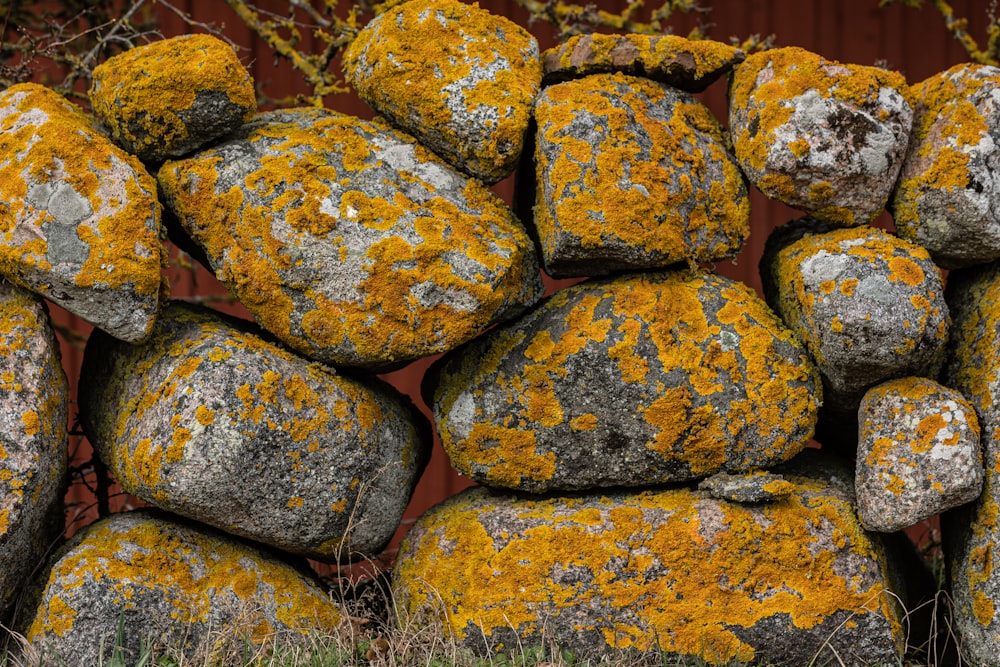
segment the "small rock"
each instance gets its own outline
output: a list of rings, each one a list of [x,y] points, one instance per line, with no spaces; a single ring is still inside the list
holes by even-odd
[[[794,490],[778,502],[765,505],[738,505],[684,488],[532,499],[478,487],[459,494],[420,517],[403,542],[394,569],[394,595],[405,620],[437,621],[459,644],[485,656],[550,642],[583,659],[601,659],[626,651],[637,665],[645,653],[657,660],[698,657],[712,664],[832,664],[865,667],[900,664],[903,644],[903,609],[896,601],[882,547],[859,526],[851,496],[823,479],[788,475]]]
[[[618,486],[640,486],[767,467],[792,457],[810,442],[820,397],[819,378],[802,346],[749,287],[712,274],[693,275],[680,271],[623,276],[613,280],[590,281],[559,291],[522,319],[490,332],[442,359],[427,375],[425,388],[445,450],[458,471],[483,484],[535,492]]]
[[[209,656],[226,637],[257,646],[307,644],[311,632],[335,633],[344,616],[317,584],[286,563],[209,529],[184,525],[160,513],[144,510],[113,515],[81,531],[56,555],[37,604],[26,610],[26,636],[34,651],[59,664],[78,665],[113,664],[111,653],[118,647],[128,664],[136,664],[146,642],[178,650],[193,664],[210,664]]]
[[[546,271],[554,277],[605,275],[617,271],[661,268],[679,262],[717,261],[737,255],[749,232],[750,205],[745,181],[728,149],[725,134],[706,106],[688,94],[649,80],[617,73],[595,75],[545,88],[535,104],[535,118],[537,123],[535,224]]]
[[[797,487],[793,483],[786,481],[782,475],[766,472],[754,472],[740,475],[718,473],[701,481],[698,485],[698,489],[706,492],[713,498],[740,503],[754,504],[774,502],[783,498],[796,491]]]
[[[909,377],[890,381],[872,388],[864,395],[859,412],[860,429],[856,476],[859,516],[866,529],[885,532],[896,531],[976,499],[982,491],[984,474],[979,439],[979,424],[974,409],[962,395],[926,378]]]
[[[205,34],[192,34],[158,41],[136,47],[112,57],[94,69],[89,98],[95,113],[110,131],[116,143],[146,162],[156,162],[186,154],[223,135],[238,128],[256,112],[256,91],[250,74],[241,64],[232,47],[216,37]]]
[[[385,370],[456,347],[500,321],[514,317],[540,298],[544,290],[532,241],[506,204],[479,182],[460,175],[407,136],[380,125],[318,108],[263,113],[226,142],[185,160],[166,162],[158,174],[164,197],[185,230],[205,252],[215,273],[266,330],[305,356],[333,364]]]
[[[178,303],[166,308],[151,338],[142,346],[124,345],[97,333],[89,339],[81,371],[80,410],[86,433],[110,471],[130,494],[178,514],[280,549],[326,562],[379,553],[395,532],[429,452],[429,439],[419,425],[423,419],[408,402],[373,377],[365,381],[341,376],[327,366],[306,361],[254,333],[254,326]]]
[[[833,229],[807,217],[777,228],[768,240],[761,263],[765,298],[797,335],[814,360],[823,379],[824,410],[855,413],[866,390],[887,379],[909,375],[934,376],[942,363],[949,330],[949,319],[940,272],[924,249],[876,228]]]
[[[524,144],[534,98],[540,87],[542,74],[537,41],[528,31],[506,18],[455,0],[408,0],[377,16],[360,32],[344,53],[343,66],[346,78],[368,104],[460,170],[491,185],[513,172]]]
[[[966,63],[931,77],[912,88],[915,103],[914,130],[910,146],[891,205],[897,230],[902,237],[926,247],[936,262],[947,269],[992,261],[1000,257],[1000,67]]]
[[[0,280],[0,424],[4,425],[0,433],[0,622],[7,624],[25,584],[29,582],[39,562],[64,529],[63,497],[67,480],[67,442],[68,384],[59,358],[59,347],[42,300],[23,290]]]
[[[139,342],[149,334],[157,313],[161,282],[160,206],[155,182],[136,158],[121,150],[103,135],[94,119],[56,93],[37,84],[17,84],[0,93],[0,253],[0,273],[21,286],[48,299],[111,335],[129,342]]]
[[[606,34],[594,33],[573,36],[560,45],[542,53],[543,86],[598,73],[620,72],[651,79],[691,93],[702,92],[712,83],[728,73],[747,56],[743,51],[730,45],[708,39],[692,40],[677,35]]]
[[[730,91],[729,115],[736,159],[752,183],[770,198],[806,212],[816,218],[847,226],[869,223],[883,210],[902,166],[912,122],[913,111],[906,98],[909,90],[901,74],[872,67],[840,64],[795,46],[754,53],[734,70]]]

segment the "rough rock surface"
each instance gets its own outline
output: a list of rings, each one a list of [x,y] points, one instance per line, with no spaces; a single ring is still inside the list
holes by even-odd
[[[207,529],[179,523],[163,514],[143,510],[114,515],[85,529],[71,540],[54,559],[38,604],[27,611],[26,637],[36,651],[61,665],[108,665],[121,623],[121,649],[133,665],[146,640],[160,646],[178,647],[194,664],[209,664],[208,656],[221,633],[241,631],[250,644],[280,643],[285,646],[307,641],[310,630],[333,634],[342,619],[341,612],[315,582],[291,566],[242,543]]]
[[[456,0],[413,0],[399,4],[373,19],[358,35],[344,53],[343,66],[347,79],[369,105],[461,170],[492,185],[514,171],[524,143],[531,112],[531,104],[540,87],[542,74],[537,41],[528,31],[508,19]]]
[[[88,343],[81,375],[81,417],[89,438],[114,476],[132,495],[178,514],[283,550],[327,561],[377,553],[393,535],[428,455],[429,439],[412,404],[375,379],[350,379],[321,364],[306,361],[254,333],[252,324],[225,320],[210,311],[177,304],[166,308],[150,339],[142,346],[124,345],[107,336],[93,335]]]
[[[256,91],[250,74],[242,65],[232,47],[214,36],[199,34],[165,39],[136,47],[110,58],[94,70],[89,98],[95,113],[109,130],[115,142],[144,161],[157,162],[193,151],[208,142],[238,128],[256,112]]]
[[[847,226],[870,222],[884,209],[902,165],[913,120],[906,82],[900,74],[873,67],[839,64],[797,47],[786,47],[752,54],[734,70],[730,91],[729,115],[735,155],[750,181],[770,198],[806,212],[815,217]]]
[[[62,500],[66,482],[68,389],[66,377],[60,363],[58,343],[49,324],[48,315],[40,299],[21,289],[0,280],[0,423],[3,427],[0,431],[0,622],[8,623],[18,595],[29,580],[40,560],[64,526]]]
[[[931,77],[913,87],[914,111],[914,130],[910,146],[891,205],[896,227],[900,235],[927,248],[939,266],[953,268],[987,262],[1000,257],[1000,67],[964,63]]]
[[[14,282],[41,295],[104,331],[129,342],[141,341],[151,330],[158,308],[161,277],[160,209],[155,182],[137,159],[121,150],[103,135],[94,119],[53,91],[35,84],[18,84],[0,93],[0,228],[0,272]]]
[[[167,162],[158,174],[167,204],[174,210],[187,233],[203,248],[215,273],[266,330],[303,355],[325,362],[383,370],[458,346],[499,321],[512,317],[540,298],[543,290],[532,241],[506,205],[476,180],[463,177],[405,135],[377,124],[323,110],[303,109],[261,114],[229,141],[185,160]]]
[[[739,503],[760,503],[777,501],[795,492],[797,487],[779,474],[759,471],[740,475],[724,473],[718,473],[701,481],[698,485],[698,490],[706,492],[713,498]]]
[[[691,40],[675,35],[606,34],[595,33],[572,36],[559,46],[547,50],[542,54],[543,86],[562,81],[598,73],[617,72],[648,78],[691,93],[702,92],[712,83],[729,72],[747,56],[743,51],[730,45],[707,39]]]
[[[661,650],[655,659],[697,656],[716,664],[775,664],[790,666],[827,663],[863,667],[900,664],[903,639],[901,610],[888,583],[885,554],[860,527],[849,492],[825,479],[785,475],[795,488],[782,502],[749,506],[731,503],[685,488],[533,499],[475,487],[443,503],[419,519],[402,543],[394,573],[394,590],[404,617],[439,623],[461,644],[483,654],[542,644],[542,637],[584,658],[633,651],[633,664],[641,664],[639,653]]]
[[[860,433],[857,457],[856,484],[859,516],[865,529],[887,532],[899,530],[976,499],[982,491],[984,473],[980,445],[978,419],[972,406],[959,392],[946,388],[927,378],[908,377],[890,381],[872,388],[864,396],[859,411]]]
[[[777,228],[768,240],[761,266],[765,298],[805,345],[823,377],[824,410],[854,413],[867,389],[887,379],[912,375],[933,377],[940,366],[948,336],[949,318],[940,272],[924,249],[877,228],[833,229],[806,217]]]
[[[605,275],[616,271],[660,268],[679,262],[716,261],[737,255],[749,231],[750,206],[745,181],[728,149],[725,134],[706,106],[690,95],[647,79],[617,73],[595,75],[545,88],[536,101],[534,117],[537,123],[536,170],[534,221],[546,271],[553,276]]]
[[[953,621],[969,664],[993,664],[1000,652],[1000,561],[993,555],[1000,538],[1000,360],[1000,262],[950,272],[947,298],[954,321],[943,378],[945,384],[961,392],[973,404],[980,421],[985,472],[984,490],[977,501],[948,513],[942,522],[953,606]]]
[[[444,448],[457,470],[483,484],[535,492],[615,486],[639,486],[766,467],[790,458],[811,441],[821,392],[819,378],[804,349],[766,305],[746,285],[710,274],[694,275],[679,271],[625,276],[612,280],[590,281],[559,291],[522,319],[488,333],[446,357],[428,373],[425,389]]]

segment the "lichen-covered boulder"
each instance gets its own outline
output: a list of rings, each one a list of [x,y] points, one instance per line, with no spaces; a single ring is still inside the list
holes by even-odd
[[[86,349],[80,384],[81,418],[89,438],[112,473],[130,494],[178,514],[280,549],[326,562],[378,553],[394,534],[428,454],[429,442],[420,417],[410,403],[373,377],[366,380],[343,377],[327,366],[302,359],[254,333],[254,326],[227,319],[205,310],[176,303],[166,308],[151,337],[144,345],[124,345],[107,336],[93,334]]]
[[[777,228],[768,240],[761,263],[765,298],[806,346],[823,378],[824,410],[854,414],[866,390],[887,379],[912,375],[933,377],[941,366],[950,323],[940,272],[924,249],[871,226],[837,230],[807,217]]]
[[[442,359],[427,375],[425,388],[445,450],[458,471],[483,484],[536,492],[618,486],[639,486],[766,467],[792,457],[811,441],[821,392],[819,378],[803,347],[748,286],[716,275],[678,272],[627,275],[613,280],[590,281],[559,291],[522,319],[488,333]]]
[[[140,341],[150,332],[157,313],[161,282],[160,206],[155,182],[137,159],[120,149],[104,136],[93,118],[55,92],[36,84],[17,84],[0,93],[0,223],[0,273],[21,286],[39,294],[108,333],[128,342]]]
[[[545,88],[536,101],[537,142],[535,150],[536,173],[534,219],[546,271],[553,276],[605,275],[616,271],[658,268],[679,262],[717,261],[737,254],[749,232],[749,201],[745,181],[728,149],[725,134],[709,110],[691,95],[647,79],[616,73],[594,75]]]
[[[988,262],[1000,257],[1000,67],[965,63],[931,77],[913,87],[914,113],[914,130],[907,156],[891,204],[895,225],[901,236],[927,248],[936,262],[947,269]]]
[[[542,54],[543,86],[567,80],[600,73],[619,72],[655,80],[691,93],[702,92],[712,83],[728,73],[747,56],[742,50],[724,43],[706,39],[692,40],[677,35],[613,34],[592,33],[572,36],[560,45],[547,50]]]
[[[380,125],[317,108],[263,113],[230,140],[188,159],[166,162],[158,176],[167,203],[177,215],[186,232],[204,250],[214,272],[266,330],[303,355],[329,363],[383,370],[458,346],[499,321],[515,316],[540,298],[543,290],[533,243],[508,207],[479,182],[462,176],[405,135]]]
[[[112,57],[94,69],[92,85],[88,93],[93,110],[109,130],[115,142],[144,161],[157,162],[186,154],[240,126],[257,111],[256,93],[252,77],[242,65],[232,47],[213,35],[193,34],[158,41],[136,47]]]
[[[50,326],[47,313],[40,298],[0,280],[0,422],[4,426],[0,432],[0,622],[8,623],[18,597],[40,560],[64,527],[62,500],[66,482],[68,389],[67,380],[60,362],[58,343]]]
[[[859,410],[860,433],[856,462],[856,487],[859,517],[866,529],[887,532],[896,531],[976,499],[982,490],[984,476],[977,415],[972,406],[961,394],[926,378],[908,377],[889,381],[874,387],[865,394]]]
[[[659,665],[663,659],[700,657],[712,664],[774,664],[791,667],[828,662],[855,667],[900,664],[903,643],[902,614],[887,577],[890,565],[881,548],[860,528],[848,490],[826,479],[787,475],[795,490],[779,502],[753,505],[734,504],[685,488],[533,499],[477,487],[452,498],[420,517],[403,542],[394,571],[394,594],[404,619],[419,624],[439,623],[458,643],[482,654],[501,653],[535,645],[553,645],[594,660],[623,652],[642,665],[641,654],[650,653]]]
[[[491,185],[513,172],[524,144],[534,97],[539,90],[542,74],[537,41],[527,30],[508,19],[457,0],[412,0],[399,4],[371,20],[344,52],[343,67],[347,80],[374,109],[418,139],[458,169]]]
[[[250,645],[291,645],[308,642],[310,632],[335,633],[343,618],[340,610],[310,577],[274,557],[207,528],[191,526],[150,510],[114,514],[79,533],[55,556],[36,604],[25,610],[25,634],[34,651],[57,664],[78,665],[110,664],[111,653],[117,648],[133,665],[146,645],[176,648],[191,662],[207,665],[212,649],[229,634],[240,637]]]
[[[943,378],[944,384],[961,392],[976,409],[980,424],[985,472],[984,489],[977,501],[947,513],[941,520],[951,590],[953,625],[958,632],[962,649],[969,664],[993,664],[1000,652],[1000,562],[994,555],[1000,537],[1000,376],[1000,263],[995,263],[953,271],[949,275],[947,299],[954,321]]]
[[[736,159],[752,183],[770,198],[806,212],[815,217],[847,226],[870,222],[884,209],[902,165],[913,119],[906,82],[901,74],[873,67],[839,64],[797,47],[785,47],[752,54],[734,70],[730,88],[729,117]]]

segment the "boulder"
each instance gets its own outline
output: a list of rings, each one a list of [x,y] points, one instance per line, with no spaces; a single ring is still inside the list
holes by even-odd
[[[112,335],[128,342],[139,342],[149,334],[157,313],[161,286],[160,206],[155,182],[139,161],[105,138],[94,119],[55,92],[37,84],[17,84],[0,93],[0,224],[0,273],[18,285],[35,292]]]
[[[768,197],[806,212],[816,218],[847,226],[869,223],[884,209],[902,165],[913,120],[906,82],[901,74],[873,67],[840,64],[795,46],[753,53],[734,70],[730,86],[729,119],[736,158],[750,181]]]
[[[747,56],[743,51],[731,45],[707,39],[692,40],[677,35],[611,34],[592,33],[573,36],[558,46],[547,50],[542,54],[543,86],[598,73],[620,72],[654,80],[691,93],[702,92],[712,83],[728,73]]]
[[[130,494],[175,513],[280,549],[326,562],[378,553],[394,534],[428,454],[429,439],[412,404],[375,379],[343,377],[328,366],[302,359],[255,332],[256,327],[176,302],[166,308],[150,339],[144,345],[124,345],[105,335],[94,334],[88,343],[81,372],[80,407],[84,430],[110,471]]]
[[[94,69],[92,84],[88,94],[94,112],[109,130],[116,143],[145,162],[157,162],[186,154],[223,135],[238,128],[257,111],[256,92],[252,78],[230,45],[209,34],[193,34],[166,39],[135,47],[112,57]]]
[[[818,373],[793,335],[748,286],[716,275],[675,272],[632,275],[587,282],[557,292],[535,310],[515,322],[496,329],[444,357],[427,375],[424,388],[445,450],[460,473],[486,485],[538,492],[620,486],[635,487],[766,467],[788,459],[805,447],[812,437],[821,391]]]
[[[947,388],[928,378],[908,377],[889,381],[872,388],[864,396],[859,411],[860,432],[856,463],[856,487],[860,520],[866,529],[887,532],[899,530],[976,499],[982,490],[984,475],[977,417],[972,405],[958,392]]]
[[[895,225],[901,236],[927,248],[934,260],[944,268],[954,268],[992,261],[1000,257],[1000,67],[965,63],[931,77],[913,87],[914,111],[914,129],[907,155],[891,204]]]
[[[924,249],[877,228],[834,229],[830,226],[806,217],[777,228],[768,240],[760,265],[766,300],[798,336],[814,360],[823,379],[824,411],[836,412],[856,437],[853,419],[865,391],[887,379],[912,375],[934,377],[942,362],[950,324],[940,272]]]
[[[394,6],[372,20],[354,39],[343,54],[343,67],[347,80],[374,109],[413,136],[458,169],[491,185],[513,172],[523,147],[531,112],[531,104],[540,87],[542,74],[537,41],[527,30],[507,18],[494,15],[475,4],[467,4],[454,0],[412,0]]]
[[[544,88],[536,103],[534,116],[537,123],[536,170],[534,221],[546,271],[553,276],[597,276],[617,272],[660,268],[679,262],[693,263],[721,260],[736,255],[748,235],[750,207],[746,183],[727,148],[728,140],[710,111],[691,95],[647,79],[617,73],[594,75]]]
[[[61,549],[54,559],[36,603],[25,612],[26,636],[34,652],[57,664],[80,665],[116,664],[110,658],[117,649],[125,664],[136,664],[144,646],[171,647],[194,664],[210,664],[209,655],[231,641],[233,649],[246,651],[248,646],[307,644],[310,632],[335,633],[344,617],[314,579],[274,557],[214,531],[181,523],[163,514],[142,510],[115,514],[86,528]]]
[[[267,330],[301,354],[327,363],[384,370],[455,347],[500,321],[515,316],[540,298],[543,290],[533,243],[508,207],[478,181],[461,176],[409,137],[383,126],[318,108],[263,113],[228,141],[187,159],[165,163],[158,175],[167,205],[175,212],[183,228],[204,251],[216,275]]]
[[[662,664],[662,660],[700,658],[711,664],[773,664],[791,667],[828,663],[861,667],[901,664],[904,639],[902,609],[888,580],[890,565],[880,545],[858,524],[847,475],[832,483],[826,468],[814,477],[783,473],[795,490],[778,502],[746,505],[720,500],[687,488],[533,498],[476,487],[446,501],[419,518],[403,541],[393,575],[394,593],[404,621],[440,627],[460,645],[485,656],[539,645],[567,649],[580,659],[605,659],[619,653],[629,656],[629,664]]]
[[[9,623],[11,614],[25,585],[36,572],[37,565],[64,528],[63,497],[67,480],[67,442],[68,392],[67,380],[60,362],[59,347],[42,300],[25,291],[0,280],[0,423],[3,427],[0,431],[0,623]]]

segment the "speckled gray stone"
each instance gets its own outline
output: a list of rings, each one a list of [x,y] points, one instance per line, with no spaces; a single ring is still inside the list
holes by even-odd
[[[740,475],[724,473],[718,473],[703,480],[698,484],[698,490],[706,492],[714,498],[739,503],[755,504],[776,501],[789,495],[796,490],[795,485],[789,482],[781,475],[768,472],[755,472]]]
[[[80,378],[81,416],[87,435],[114,476],[133,495],[172,512],[286,551],[325,561],[342,561],[379,552],[394,534],[429,452],[429,439],[424,419],[405,398],[374,378],[348,378],[323,365],[300,358],[267,339],[251,323],[226,320],[216,314],[177,303],[166,308],[150,340],[142,346],[122,345],[107,336],[93,335],[88,343]]]

